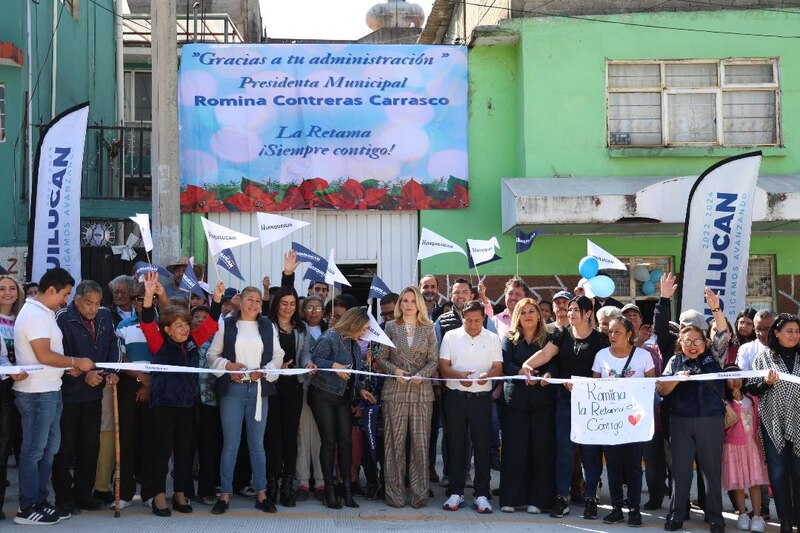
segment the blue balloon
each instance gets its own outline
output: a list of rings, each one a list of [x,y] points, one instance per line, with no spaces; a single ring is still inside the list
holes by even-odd
[[[651,295],[655,292],[655,285],[656,284],[649,280],[643,283],[641,288],[644,295],[650,296]]]
[[[595,258],[590,256],[586,256],[580,260],[579,265],[579,273],[583,278],[590,279],[596,276],[599,270],[599,263]]]
[[[589,279],[588,283],[590,284],[591,288],[595,295],[601,298],[605,298],[610,296],[614,293],[615,287],[614,281],[609,277],[604,275],[600,275]]]
[[[662,275],[664,274],[663,270],[657,269],[655,269],[650,271],[650,275],[649,280],[654,284],[659,283]]]

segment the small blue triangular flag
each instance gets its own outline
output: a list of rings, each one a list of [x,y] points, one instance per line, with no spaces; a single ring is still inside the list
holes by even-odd
[[[245,281],[236,262],[235,258],[231,249],[225,249],[220,251],[217,260],[217,264],[230,273],[241,280]]]
[[[374,275],[371,283],[368,298],[374,298],[381,299],[391,292],[392,292],[384,282],[376,275]]]

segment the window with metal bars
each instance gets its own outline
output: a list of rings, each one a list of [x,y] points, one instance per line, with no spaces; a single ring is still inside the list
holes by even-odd
[[[779,64],[777,58],[743,58],[720,60],[614,61],[607,61],[607,144],[612,148],[659,146],[769,146],[781,145]]]

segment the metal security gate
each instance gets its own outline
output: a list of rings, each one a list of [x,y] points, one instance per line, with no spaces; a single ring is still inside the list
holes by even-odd
[[[283,216],[309,222],[308,226],[279,241],[262,248],[258,242],[236,248],[234,252],[246,283],[221,270],[222,278],[226,285],[240,288],[246,285],[260,286],[263,276],[270,276],[272,285],[279,285],[283,262],[283,255],[291,246],[291,242],[295,241],[326,257],[333,247],[337,265],[376,264],[378,274],[393,291],[397,292],[412,283],[418,244],[418,211],[359,212],[349,211],[332,211],[313,209],[279,213]],[[259,236],[256,213],[209,213],[209,220],[230,228],[255,237]],[[297,272],[296,288],[301,295],[306,293],[307,282],[301,282],[307,266],[302,263]],[[213,286],[218,276],[212,265],[208,270],[209,283]],[[203,235],[195,235],[195,243],[203,242]]]

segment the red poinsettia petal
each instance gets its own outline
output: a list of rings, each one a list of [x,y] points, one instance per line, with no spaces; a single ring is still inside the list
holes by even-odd
[[[319,197],[313,193],[327,189],[329,186],[328,182],[321,178],[311,178],[313,179],[303,180],[300,186],[300,191],[306,202],[319,202]]]
[[[222,201],[214,201],[207,204],[206,208],[207,212],[231,212],[225,205]]]
[[[254,210],[254,203],[253,199],[249,196],[243,193],[239,193],[235,195],[228,198],[225,202],[228,205],[234,207],[237,211],[242,212],[250,212]]]
[[[424,188],[418,183],[412,179],[405,184],[401,190],[402,209],[428,209],[430,206],[431,199],[425,192]]]
[[[340,189],[340,193],[350,197],[354,199],[360,199],[364,197],[364,189],[361,183],[353,179],[348,179],[343,184]]]
[[[277,210],[282,211],[296,209],[305,205],[304,200],[300,192],[298,187],[294,186],[287,189],[282,200],[277,206]]]
[[[373,188],[365,190],[364,198],[364,202],[367,206],[371,207],[375,207],[379,205],[388,192],[388,189]]]
[[[340,209],[354,209],[356,205],[354,200],[343,195],[338,193],[330,193],[325,197],[328,202],[335,208]]]

